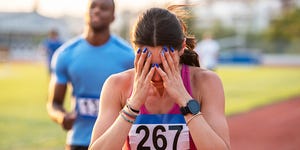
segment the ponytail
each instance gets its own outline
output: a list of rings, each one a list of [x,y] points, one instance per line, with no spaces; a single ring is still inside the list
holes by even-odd
[[[198,55],[194,50],[196,44],[196,40],[194,36],[193,35],[189,35],[187,31],[187,26],[185,22],[184,23],[184,19],[189,18],[189,16],[188,12],[184,9],[181,8],[188,6],[191,6],[189,5],[172,5],[167,8],[167,9],[173,12],[177,17],[181,25],[184,36],[186,40],[186,48],[184,49],[184,53],[180,58],[180,63],[182,63],[191,66],[195,66],[200,67],[198,56]]]
[[[196,42],[195,38],[193,37],[186,37],[186,49],[185,47],[183,55],[180,58],[180,63],[183,64],[187,64],[185,65],[200,67],[198,55],[194,50]]]

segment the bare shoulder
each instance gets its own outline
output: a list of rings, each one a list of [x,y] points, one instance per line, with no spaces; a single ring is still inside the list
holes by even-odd
[[[202,84],[213,83],[221,82],[221,79],[220,78],[215,72],[208,70],[197,67],[194,67],[190,66],[191,79],[192,81],[201,82]]]
[[[119,73],[114,74],[109,77],[106,82],[108,82],[105,84],[108,84],[114,87],[114,88],[118,88],[119,90],[119,88],[124,89],[122,88],[127,88],[132,85],[130,84],[133,82],[134,76],[134,69],[130,69]]]
[[[132,87],[134,79],[134,75],[135,73],[134,69],[130,69],[125,71],[111,75],[106,81],[104,85],[109,92],[109,93],[114,95],[117,96],[117,100],[118,98],[123,106],[126,102],[126,99],[131,96],[130,95],[132,91]]]
[[[117,85],[123,85],[127,83],[133,79],[134,75],[134,69],[130,69],[119,73],[114,74],[108,77],[110,78],[106,79],[111,83],[121,83]]]
[[[219,93],[223,93],[223,87],[221,79],[215,72],[197,67],[190,67],[191,87],[192,87],[193,95],[198,98],[201,99],[207,94],[212,93],[213,90],[215,92],[213,93],[221,92]]]

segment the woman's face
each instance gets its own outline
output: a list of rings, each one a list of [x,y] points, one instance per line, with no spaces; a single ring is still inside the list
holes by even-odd
[[[142,49],[147,48],[147,52],[149,56],[149,52],[152,55],[151,60],[151,64],[158,64],[160,68],[162,68],[164,71],[164,68],[162,64],[162,57],[164,52],[165,54],[165,49],[167,48],[169,53],[170,51],[169,47],[168,49],[166,46],[164,50],[163,46],[157,46],[153,47],[149,46],[144,46],[140,48]],[[161,86],[163,86],[163,81],[159,73],[155,70],[154,74],[152,78],[152,82],[156,87]]]
[[[161,55],[163,50],[161,46],[158,46],[154,47],[147,47],[148,51],[148,53],[151,53],[152,57],[151,64],[159,64],[161,68],[162,67],[163,68],[161,59],[160,55]],[[156,71],[155,71],[153,76],[152,78],[152,82],[157,83],[161,83],[162,85],[162,79],[158,72]]]

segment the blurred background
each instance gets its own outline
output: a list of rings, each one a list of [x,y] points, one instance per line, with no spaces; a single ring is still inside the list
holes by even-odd
[[[200,41],[202,33],[209,30],[219,42],[221,47],[220,62],[225,63],[236,61],[243,63],[259,63],[271,65],[278,63],[291,64],[299,64],[300,59],[294,56],[300,53],[298,48],[300,43],[299,38],[299,32],[300,12],[299,8],[300,4],[300,0],[176,0],[178,1],[142,0],[137,1],[131,0],[116,0],[116,19],[112,28],[113,32],[129,40],[129,31],[131,25],[140,11],[148,7],[156,6],[160,7],[170,4],[194,4],[195,6],[188,8],[192,17],[187,22],[191,31]],[[41,55],[36,55],[39,51],[39,45],[50,29],[57,29],[61,37],[66,40],[82,32],[83,26],[83,19],[86,1],[80,0],[13,0],[7,1],[1,0],[0,11],[0,57],[1,61],[10,60],[42,60]]]
[[[214,35],[214,39],[219,43],[220,47],[218,58],[218,66],[216,73],[220,75],[224,85],[226,101],[226,115],[229,117],[248,112],[258,108],[294,98],[300,98],[300,0],[165,0],[115,0],[116,6],[116,18],[111,29],[113,33],[118,35],[129,41],[130,28],[140,12],[150,7],[164,7],[170,4],[189,4],[194,5],[187,8],[191,16],[186,21],[189,27],[189,32],[194,35],[199,42],[202,38],[203,33],[208,31]],[[0,140],[0,149],[44,149],[63,149],[65,138],[65,132],[56,124],[51,121],[46,112],[47,89],[49,77],[46,65],[47,60],[46,53],[42,47],[42,43],[50,30],[56,29],[61,39],[66,41],[82,33],[84,25],[84,17],[86,0],[0,0]],[[288,144],[296,144],[295,140]]]

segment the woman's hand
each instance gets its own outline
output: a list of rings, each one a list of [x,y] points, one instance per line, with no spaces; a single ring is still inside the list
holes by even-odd
[[[133,87],[133,90],[128,102],[133,109],[139,110],[140,107],[144,104],[148,94],[149,90],[151,87],[151,80],[154,73],[155,67],[151,67],[151,60],[152,56],[151,52],[148,52],[147,48],[142,49],[144,50],[139,49],[136,56],[134,63],[135,71],[135,75]],[[150,68],[150,72],[149,70]]]
[[[167,47],[164,47],[160,56],[164,70],[161,69],[163,68],[156,68],[163,80],[163,84],[166,91],[175,101],[179,106],[181,106],[185,105],[188,100],[192,98],[186,90],[181,77],[181,72],[179,66],[179,62],[180,58],[178,54],[178,51],[174,51],[174,49],[170,50],[167,49]]]

